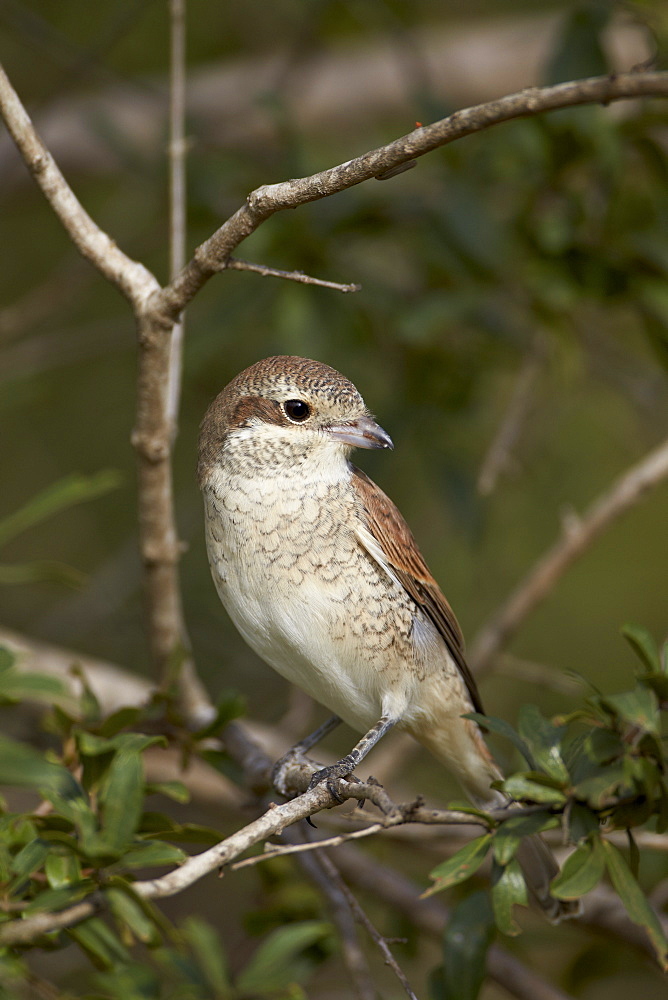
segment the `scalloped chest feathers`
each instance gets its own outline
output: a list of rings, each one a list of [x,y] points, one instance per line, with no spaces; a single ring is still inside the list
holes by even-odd
[[[272,667],[358,729],[367,729],[379,719],[387,689],[398,683],[401,666],[412,653],[411,631],[414,616],[405,595],[363,550],[355,534],[359,518],[349,464],[342,460],[324,467],[311,462],[286,476],[273,467],[264,472],[230,469],[212,475],[204,488],[207,545],[213,578],[223,605],[247,643]]]

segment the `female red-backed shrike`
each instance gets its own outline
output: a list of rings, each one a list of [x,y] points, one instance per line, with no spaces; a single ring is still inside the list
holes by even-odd
[[[476,683],[466,663],[462,633],[452,609],[433,578],[404,519],[390,499],[348,459],[353,448],[392,448],[391,438],[372,418],[354,384],[328,365],[298,357],[282,356],[261,360],[236,376],[210,405],[201,427],[198,473],[205,503],[207,551],[214,581],[221,600],[243,638],[262,659],[364,736],[347,757],[314,775],[314,781],[348,775],[384,733],[393,726],[407,731],[454,773],[474,803],[491,808],[507,801],[489,785],[502,776],[475,722],[462,716],[483,709]],[[519,858],[533,894],[553,920],[572,909],[549,896],[549,883],[558,870],[551,853],[537,837],[526,840]]]

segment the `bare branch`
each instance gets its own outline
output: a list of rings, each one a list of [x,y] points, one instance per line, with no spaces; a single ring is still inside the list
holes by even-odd
[[[543,360],[542,339],[535,336],[532,346],[525,357],[515,382],[506,412],[482,462],[478,477],[478,492],[484,496],[491,495],[500,476],[508,469],[512,460],[512,453],[517,444],[529,414],[538,375],[541,369]]]
[[[573,695],[582,689],[583,682],[546,664],[528,660],[504,652],[497,660],[495,670],[497,674],[521,680],[551,690],[568,695]]]
[[[381,864],[368,855],[344,846],[337,854],[337,865],[347,881],[372,893],[373,897],[402,912],[411,923],[425,933],[440,940],[451,911],[440,900],[434,897],[421,899],[423,887],[417,886],[405,876]],[[487,966],[489,976],[518,1000],[571,1000],[570,996],[553,986],[499,945],[493,945],[488,951]]]
[[[169,8],[170,20],[170,88],[169,119],[169,198],[170,280],[184,267],[186,260],[186,163],[187,145],[185,131],[186,93],[186,43],[185,0],[170,0]],[[184,319],[180,316],[171,333],[169,383],[167,394],[167,418],[172,430],[172,442],[176,435],[180,399],[184,326]]]
[[[245,867],[254,866],[263,861],[286,855],[304,853],[328,847],[336,847],[346,842],[361,839],[367,836],[375,834],[386,828],[384,823],[375,823],[362,829],[320,840],[284,846],[266,848],[263,854],[244,859],[231,865],[230,870],[235,871]]]
[[[158,673],[164,678],[168,666],[178,668],[179,650],[188,670],[188,651],[189,647],[182,610],[177,566],[181,551],[175,524],[170,455],[173,427],[169,414],[170,332],[175,317],[168,318],[151,312],[148,306],[160,289],[156,279],[144,266],[132,260],[95,224],[76,198],[39,136],[4,72],[0,66],[0,111],[26,164],[72,240],[83,255],[128,298],[134,310],[138,328],[139,356],[137,415],[132,440],[139,457],[139,511],[140,545],[144,568],[149,639],[152,657]],[[194,710],[206,713],[204,693],[200,690]]]
[[[620,516],[639,501],[647,491],[656,486],[668,476],[668,440],[617,479],[606,492],[595,501],[580,518],[571,518],[562,530],[561,536],[548,551],[534,566],[508,599],[481,630],[471,649],[470,660],[475,672],[479,676],[490,669],[499,651],[505,646],[527,616],[549,593],[566,570],[592,543],[604,531]]]
[[[668,73],[654,72],[598,77],[541,88],[533,88],[480,105],[459,111],[444,119],[416,130],[392,142],[332,168],[310,176],[259,187],[249,194],[245,203],[206,241],[197,248],[193,257],[180,274],[157,297],[156,308],[175,318],[213,274],[224,269],[231,254],[258,226],[276,212],[322,199],[392,170],[455,140],[512,119],[534,116],[547,111],[590,103],[608,103],[619,100],[647,96],[668,97]]]
[[[139,309],[148,297],[159,290],[159,284],[151,273],[141,264],[124,254],[107,234],[96,225],[73,193],[51,155],[36,132],[31,120],[0,65],[0,113],[28,168],[79,252],[85,257]]]
[[[342,955],[358,1000],[375,1000],[377,995],[370,969],[361,946],[353,913],[345,893],[341,877],[336,868],[323,855],[303,854],[296,857],[301,867],[325,898],[340,937]],[[306,843],[298,827],[293,827],[283,832],[283,838],[295,844]]]
[[[340,880],[340,888],[348,903],[356,920],[362,925],[375,943],[383,956],[385,963],[394,973],[410,1000],[418,1000],[415,995],[406,976],[394,957],[390,949],[386,938],[381,935],[372,923],[352,893],[342,880]],[[339,875],[338,869],[327,856],[320,857],[320,863],[333,880]]]
[[[306,284],[333,289],[345,293],[360,291],[362,286],[358,284],[343,284],[313,277],[299,271],[286,271],[253,263],[248,261],[230,257],[225,264],[225,269],[228,269],[253,272],[265,276],[276,277]]]

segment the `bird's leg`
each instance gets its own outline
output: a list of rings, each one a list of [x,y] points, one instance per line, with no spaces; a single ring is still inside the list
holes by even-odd
[[[306,753],[336,728],[340,725],[342,720],[336,715],[332,715],[312,733],[297,743],[292,749],[302,753]]]
[[[288,750],[276,763],[272,770],[272,784],[281,794],[287,797],[294,793],[294,789],[291,790],[286,780],[286,772],[288,768],[301,764],[307,765],[306,753],[329,734],[342,722],[338,716],[334,715],[329,718],[313,732]]]
[[[313,774],[309,784],[309,791],[323,781],[327,782],[330,792],[337,797],[333,788],[328,785],[332,779],[347,777],[375,745],[399,720],[388,716],[383,716],[357,743],[350,753],[334,764],[320,769]]]

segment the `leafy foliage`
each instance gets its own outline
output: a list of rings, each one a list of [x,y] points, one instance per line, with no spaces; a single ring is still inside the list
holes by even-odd
[[[521,752],[532,769],[516,772],[498,785],[514,801],[531,810],[499,819],[489,814],[489,832],[473,840],[432,871],[434,882],[427,895],[464,882],[478,871],[488,854],[492,855],[492,905],[498,930],[510,935],[520,932],[512,913],[514,904],[527,904],[526,889],[517,857],[522,838],[560,827],[567,842],[576,846],[552,884],[553,895],[564,900],[577,900],[593,889],[606,873],[632,920],[646,928],[661,966],[668,970],[668,940],[638,881],[637,852],[632,850],[630,864],[605,835],[616,830],[626,830],[633,846],[632,830],[642,827],[661,832],[668,827],[668,779],[666,755],[661,730],[661,711],[668,706],[668,641],[660,651],[650,635],[638,626],[625,626],[623,634],[640,660],[634,688],[618,694],[591,693],[582,708],[567,716],[548,721],[534,705],[522,707],[516,733],[502,720],[471,714],[485,726],[508,737]]]
[[[258,996],[292,1000],[305,996],[299,985],[332,949],[331,927],[320,919],[298,919],[283,905],[282,925],[269,931],[245,965],[232,976],[217,935],[203,919],[191,916],[181,927],[172,924],[154,904],[132,891],[136,874],[180,865],[187,856],[180,844],[190,842],[209,845],[220,839],[219,832],[193,824],[183,824],[148,808],[146,797],[160,794],[184,803],[189,795],[181,782],[146,783],[142,758],[150,748],[168,743],[160,729],[174,737],[174,721],[162,697],[143,710],[125,708],[104,719],[92,692],[86,689],[77,705],[55,678],[18,671],[11,654],[0,649],[0,693],[7,705],[23,699],[60,701],[45,718],[46,727],[59,742],[43,755],[31,746],[5,737],[0,740],[0,786],[23,788],[34,800],[34,808],[14,813],[3,804],[0,816],[0,925],[21,915],[56,912],[89,898],[103,911],[61,932],[45,932],[36,944],[53,950],[74,942],[97,971],[90,980],[97,998],[125,1000],[129,997],[187,996],[193,1000],[236,1000]],[[183,750],[191,754],[240,710],[237,697],[231,694],[219,704],[216,723],[180,741]],[[0,987],[9,985],[20,972],[15,954],[5,951],[0,960]],[[143,725],[155,731],[151,735],[137,730]]]

